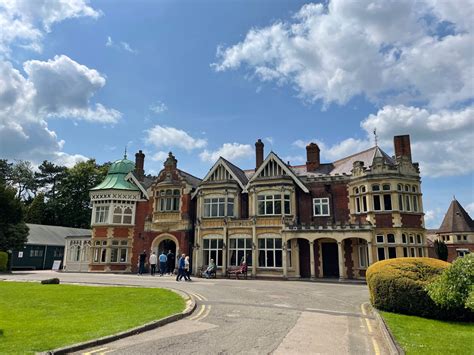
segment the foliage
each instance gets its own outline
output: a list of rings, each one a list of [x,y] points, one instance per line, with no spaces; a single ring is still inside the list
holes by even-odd
[[[434,245],[435,252],[439,260],[447,261],[448,259],[448,249],[446,245],[443,241],[437,240],[435,240]]]
[[[52,278],[50,279],[46,279],[41,281],[41,284],[60,284],[60,279],[58,278]]]
[[[378,262],[370,266],[367,270],[366,278],[369,287],[371,303],[377,308],[383,310],[400,313],[418,315],[429,317],[447,317],[446,312],[435,304],[428,295],[424,287],[450,265],[450,264],[440,260],[428,258],[399,258],[395,259],[390,259]]]
[[[46,287],[38,283],[0,282],[0,328],[3,332],[0,343],[0,354],[9,353],[17,353],[22,354],[40,352],[117,333],[182,311],[185,306],[184,298],[171,291],[155,288],[121,287],[102,287],[67,285],[57,285],[53,287]]]
[[[46,211],[45,197],[43,193],[38,193],[38,195],[34,198],[32,202],[27,208],[25,220],[27,223],[42,224],[45,222],[45,209]]]
[[[22,249],[27,240],[28,229],[23,220],[23,207],[20,200],[16,197],[16,193],[14,189],[3,184],[0,184],[0,251],[17,250]]]
[[[11,173],[9,181],[16,189],[18,198],[27,199],[29,198],[31,194],[35,195],[38,187],[33,170],[32,164],[28,161],[22,161],[20,160],[12,166]]]
[[[4,159],[0,159],[0,184],[5,184],[10,179],[12,167],[13,164],[12,163],[8,163],[8,160]]]
[[[468,354],[471,348],[469,344],[472,344],[472,335],[474,332],[474,323],[462,322],[452,322],[429,319],[414,316],[402,315],[394,313],[380,312],[390,331],[394,336],[398,344],[404,349],[407,354],[440,354],[461,355]]]
[[[459,309],[468,308],[467,300],[473,292],[474,282],[474,254],[470,254],[456,259],[450,267],[446,269],[443,273],[427,286],[428,293],[435,303],[440,306],[447,309]],[[474,307],[470,309],[474,312]]]
[[[0,251],[0,272],[4,272],[7,271],[8,267],[8,255],[6,252]]]

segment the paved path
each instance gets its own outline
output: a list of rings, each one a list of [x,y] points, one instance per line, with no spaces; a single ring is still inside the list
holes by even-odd
[[[249,280],[233,280],[221,279],[215,280],[195,279],[191,282],[176,282],[173,277],[72,273],[56,273],[49,271],[19,272],[1,278],[20,280],[38,280],[55,276],[64,282],[162,287],[186,291],[195,297],[197,304],[195,312],[188,318],[145,333],[130,337],[82,352],[89,354],[111,353],[116,354],[268,354],[388,354],[385,342],[370,311],[362,305],[368,301],[368,291],[366,285],[316,282]]]

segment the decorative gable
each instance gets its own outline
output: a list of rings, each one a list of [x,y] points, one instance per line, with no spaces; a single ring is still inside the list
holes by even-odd
[[[208,178],[207,181],[212,181],[214,182],[231,180],[235,180],[232,176],[232,174],[222,165],[218,165],[216,168]]]
[[[261,171],[257,176],[257,178],[264,178],[273,177],[288,176],[288,175],[283,168],[275,159],[271,158],[266,164],[261,164],[264,165],[262,170]]]

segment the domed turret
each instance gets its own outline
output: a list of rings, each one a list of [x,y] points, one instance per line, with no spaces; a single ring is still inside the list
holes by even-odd
[[[111,165],[108,171],[108,174],[127,174],[135,169],[135,163],[125,158],[116,161]]]

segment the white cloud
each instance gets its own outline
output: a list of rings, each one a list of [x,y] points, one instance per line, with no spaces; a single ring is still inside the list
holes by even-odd
[[[122,41],[118,43],[115,43],[111,37],[112,36],[108,36],[105,45],[107,47],[114,48],[122,50],[124,50],[133,54],[137,54],[139,52],[138,51],[132,48],[129,43]]]
[[[168,157],[168,153],[164,151],[159,151],[150,158],[154,161],[163,161]]]
[[[151,105],[150,105],[149,109],[156,114],[160,114],[168,110],[167,105],[162,102],[159,101],[155,103]]]
[[[207,145],[207,141],[203,139],[194,138],[184,131],[173,127],[156,125],[154,127],[146,131],[146,137],[145,139],[146,143],[151,144],[158,148],[167,148],[176,147],[184,149],[189,151],[205,147]]]
[[[246,158],[253,156],[254,152],[251,146],[247,144],[233,143],[224,143],[221,147],[214,151],[205,150],[199,154],[202,161],[215,162],[220,156],[231,161]]]
[[[272,147],[274,143],[274,138],[272,137],[265,137],[264,140],[268,142]]]
[[[472,202],[470,203],[465,206],[465,209],[471,217],[471,219],[474,215],[474,202]]]
[[[212,65],[218,72],[245,67],[252,72],[254,76],[262,81],[273,81],[280,85],[287,84],[296,88],[302,97],[311,101],[321,100],[326,106],[332,103],[345,104],[353,97],[363,95],[372,101],[387,104],[402,104],[425,103],[434,108],[445,108],[472,98],[474,90],[474,66],[472,58],[474,39],[471,29],[473,6],[471,1],[458,2],[451,6],[442,1],[431,0],[421,1],[401,0],[397,1],[373,0],[357,1],[333,0],[326,5],[320,4],[305,4],[291,21],[280,21],[266,27],[250,29],[243,41],[232,46],[218,48],[217,62]],[[454,22],[456,31],[443,36],[435,31],[444,19]]]
[[[112,38],[109,36],[107,38],[106,45],[105,43],[106,47],[110,47],[114,45]]]
[[[33,5],[31,1],[25,0],[9,0],[0,2],[0,44],[0,57],[3,53],[8,56],[10,53],[12,45],[20,46],[26,48],[36,51],[41,51],[44,34],[50,32],[54,24],[68,19],[82,17],[87,17],[95,19],[101,16],[101,12],[92,8],[88,5],[88,1],[82,0],[35,0]]]
[[[27,159],[35,163],[46,159],[65,164],[71,164],[75,161],[86,158],[80,155],[69,155],[63,152],[64,141],[58,138],[55,132],[49,129],[47,121],[52,118],[70,117],[79,120],[97,121],[105,123],[114,123],[120,118],[121,113],[113,109],[109,109],[98,103],[93,106],[89,103],[96,91],[105,85],[105,78],[96,71],[79,64],[64,56],[58,56],[53,59],[45,62],[37,61],[28,61],[23,65],[27,76],[24,76],[8,62],[0,61],[0,149],[3,158],[14,159]]]
[[[300,155],[290,155],[282,157],[282,160],[286,163],[290,162],[290,165],[294,165],[303,164],[306,162],[306,158],[304,156]]]

